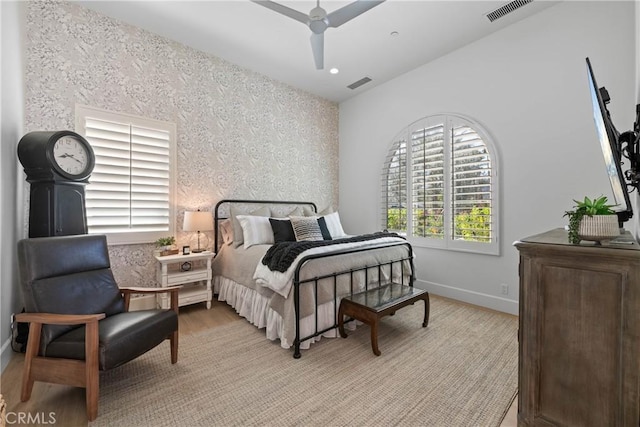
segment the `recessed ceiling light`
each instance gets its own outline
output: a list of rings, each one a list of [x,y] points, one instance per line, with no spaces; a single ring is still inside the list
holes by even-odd
[[[391,37],[395,37],[399,36],[399,32],[397,31],[392,31],[390,34]]]
[[[331,68],[330,71],[331,74],[337,74],[339,73],[339,69],[334,67],[335,68]]]

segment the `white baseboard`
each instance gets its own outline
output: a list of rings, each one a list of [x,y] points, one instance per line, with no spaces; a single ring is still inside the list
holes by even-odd
[[[11,337],[5,341],[0,349],[0,373],[4,371],[10,360],[13,354],[13,351],[11,346],[11,342],[12,338]]]
[[[156,295],[146,295],[141,297],[131,298],[130,303],[129,310],[132,311],[144,310],[157,308]]]
[[[519,305],[518,301],[503,298],[462,289],[426,281],[416,279],[415,286],[419,288],[424,289],[433,294],[445,297],[503,312],[517,316],[519,311]]]

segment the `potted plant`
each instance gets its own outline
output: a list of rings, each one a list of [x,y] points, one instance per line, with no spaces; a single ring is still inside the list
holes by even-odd
[[[156,246],[160,248],[160,255],[163,256],[176,254],[179,252],[178,249],[174,249],[175,242],[175,238],[172,236],[160,238],[155,242]]]
[[[615,205],[608,205],[606,196],[590,199],[586,195],[583,201],[574,200],[575,203],[574,210],[566,211],[565,216],[569,216],[569,223],[568,234],[570,243],[579,244],[581,240],[590,240],[595,241],[597,245],[604,240],[609,240],[614,238],[620,234],[617,215],[612,209]]]

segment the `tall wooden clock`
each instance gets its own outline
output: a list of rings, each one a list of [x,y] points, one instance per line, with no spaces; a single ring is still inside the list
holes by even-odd
[[[40,237],[87,234],[87,225],[85,203],[85,187],[95,166],[95,156],[89,143],[80,135],[71,131],[42,131],[30,132],[23,136],[18,145],[18,157],[24,168],[30,188],[29,237]]]

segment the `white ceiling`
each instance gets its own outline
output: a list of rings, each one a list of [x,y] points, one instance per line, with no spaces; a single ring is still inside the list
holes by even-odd
[[[325,70],[316,70],[310,46],[310,30],[306,25],[247,0],[185,1],[110,1],[81,0],[77,2],[104,14],[209,53],[233,63],[333,101],[340,102],[413,69],[557,3],[557,1],[536,0],[491,23],[485,15],[509,1],[468,0],[464,1],[388,0],[337,28],[327,28],[325,35]],[[316,2],[307,0],[281,0],[280,3],[306,14],[316,6]],[[349,1],[321,0],[320,5],[329,13],[349,3]],[[366,76],[372,78],[371,82],[355,90],[349,90],[346,86]],[[341,71],[336,76],[329,73],[331,67],[336,67]],[[397,36],[390,36],[393,31],[399,32]]]

